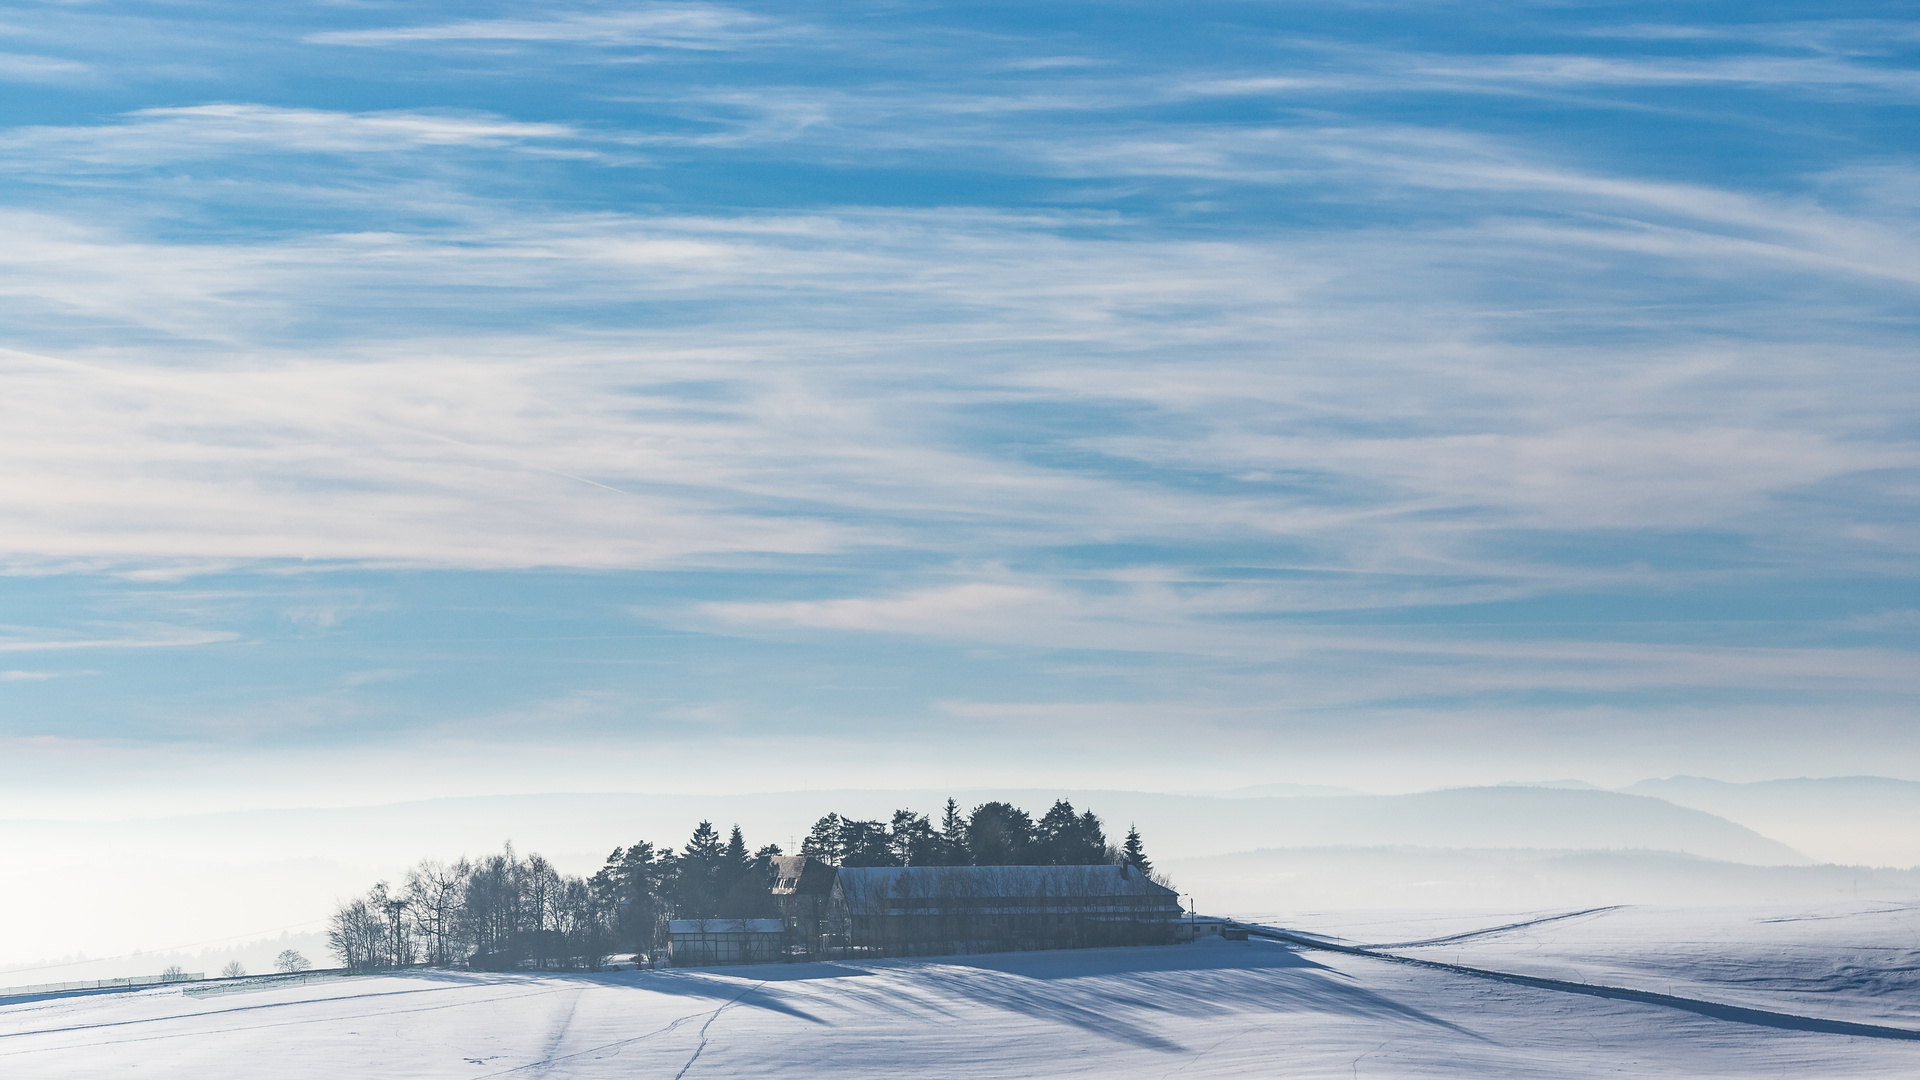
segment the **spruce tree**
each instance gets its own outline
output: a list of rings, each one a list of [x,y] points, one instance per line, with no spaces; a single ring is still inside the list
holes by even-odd
[[[1112,850],[1108,843],[1101,819],[1089,809],[1081,814],[1078,827],[1079,863],[1085,865],[1096,865],[1110,862]]]
[[[967,828],[966,819],[959,813],[956,801],[950,797],[946,802],[943,818],[939,828],[943,864],[950,866],[965,866],[971,863],[966,834]]]
[[[740,827],[736,823],[732,828],[726,848],[721,857],[716,876],[716,898],[723,898],[749,869],[751,858]]]
[[[675,913],[681,917],[698,919],[711,918],[719,899],[719,878],[724,862],[725,848],[711,821],[702,821],[696,829],[677,862],[674,885]]]
[[[1145,854],[1144,847],[1136,826],[1130,825],[1122,850],[1124,864],[1136,868],[1144,875],[1150,875],[1152,871],[1152,864]]]

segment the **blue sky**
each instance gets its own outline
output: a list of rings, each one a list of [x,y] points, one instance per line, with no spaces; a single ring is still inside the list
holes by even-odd
[[[7,3],[0,24],[0,698],[0,767],[16,813],[133,789],[166,805],[568,788],[779,788],[873,781],[1192,787],[1295,780],[1391,789],[1531,776],[1919,774],[1920,385],[1914,364],[1920,268],[1920,21],[1912,4],[289,4]]]

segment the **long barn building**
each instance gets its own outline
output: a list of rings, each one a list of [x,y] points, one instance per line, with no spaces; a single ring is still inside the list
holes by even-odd
[[[777,954],[786,959],[946,955],[1024,950],[1170,943],[1183,927],[1178,894],[1128,866],[833,867],[803,856],[771,859],[768,879],[730,897],[731,913],[753,918],[755,941],[719,950],[709,927],[677,922],[671,927],[674,964],[700,965]]]
[[[857,955],[904,956],[1170,943],[1182,911],[1176,893],[1129,866],[1039,866],[840,868],[828,909]]]

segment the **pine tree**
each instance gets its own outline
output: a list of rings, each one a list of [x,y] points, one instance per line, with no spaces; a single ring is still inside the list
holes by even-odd
[[[899,865],[908,866],[938,865],[940,861],[940,838],[926,817],[905,808],[894,813],[889,830],[889,843],[893,856]]]
[[[1079,860],[1079,816],[1069,801],[1063,799],[1057,801],[1034,827],[1034,845],[1033,858],[1035,862],[1050,865],[1074,864]]]
[[[890,838],[886,826],[876,820],[870,821],[841,818],[840,865],[851,867],[893,866],[901,864],[890,847]]]
[[[842,847],[842,822],[837,813],[829,813],[816,821],[807,838],[802,844],[801,853],[831,865],[839,865]]]
[[[966,831],[967,843],[974,865],[1027,865],[1031,858],[1033,824],[1027,812],[1006,802],[992,801],[976,807],[970,815]]]
[[[628,849],[616,848],[590,883],[600,896],[600,902],[611,914],[616,951],[630,951],[640,955],[653,950],[668,907],[668,892],[673,868],[671,851],[656,851],[651,843],[641,840]]]
[[[1130,825],[1121,853],[1125,864],[1137,869],[1144,875],[1152,875],[1152,865],[1144,851],[1144,847],[1136,826]]]

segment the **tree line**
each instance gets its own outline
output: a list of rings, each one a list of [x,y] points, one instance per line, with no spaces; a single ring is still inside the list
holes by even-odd
[[[986,802],[963,816],[954,800],[949,798],[938,826],[927,817],[904,809],[895,811],[890,821],[861,820],[830,813],[817,820],[800,851],[835,866],[1101,865],[1128,864],[1152,872],[1137,830],[1131,828],[1121,848],[1109,844],[1100,818],[1090,811],[1079,813],[1067,800],[1060,800],[1037,820],[1021,808],[1005,802]]]
[[[613,850],[599,870],[587,877],[562,874],[538,853],[520,857],[509,843],[498,853],[475,860],[421,860],[400,883],[378,882],[366,894],[341,903],[329,921],[328,946],[345,968],[367,970],[425,964],[501,971],[525,966],[597,969],[607,956],[624,953],[650,958],[664,947],[668,920],[728,917],[728,896],[743,888],[765,890],[778,845],[750,850],[737,824],[724,842],[711,822],[703,820],[680,850],[643,841]],[[927,816],[902,808],[887,821],[858,819],[829,813],[815,822],[800,852],[835,866],[1130,865],[1154,874],[1136,828],[1116,847],[1108,842],[1100,818],[1061,799],[1038,819],[1008,802],[985,802],[964,815],[950,798],[937,825]]]

